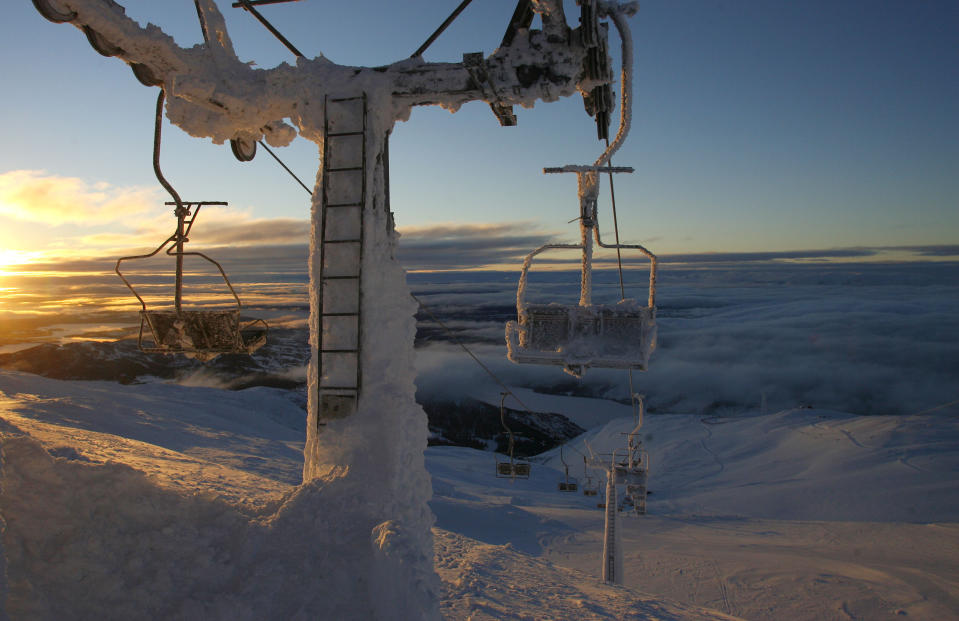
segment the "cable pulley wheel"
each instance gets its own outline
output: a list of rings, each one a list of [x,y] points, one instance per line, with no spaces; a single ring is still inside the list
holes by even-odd
[[[77,17],[76,11],[65,11],[57,8],[57,3],[53,0],[32,0],[35,7],[40,14],[49,21],[56,23],[64,23],[72,21]]]
[[[106,57],[116,56],[122,54],[123,50],[119,47],[112,44],[94,30],[85,24],[83,30],[91,46],[100,54]]]
[[[146,86],[163,86],[163,81],[156,77],[152,70],[147,65],[140,63],[131,63],[130,66],[135,76],[140,83]]]
[[[257,142],[238,138],[236,139],[231,139],[230,142],[232,152],[236,159],[242,162],[248,162],[253,160],[256,154],[257,146]]]

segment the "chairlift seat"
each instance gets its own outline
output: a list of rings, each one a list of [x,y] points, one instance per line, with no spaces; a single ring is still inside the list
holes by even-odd
[[[629,485],[645,487],[648,479],[647,471],[643,469],[637,469],[621,468],[617,467],[615,470],[615,483]]]
[[[578,491],[578,483],[571,481],[560,481],[558,484],[558,491],[565,492],[574,492]]]
[[[508,356],[511,361],[521,363],[549,364],[573,367],[631,368],[645,370],[656,340],[655,309],[640,305],[633,300],[626,300],[615,305],[566,306],[557,304],[529,304],[521,314],[519,322],[508,322],[507,327]]]
[[[496,474],[497,478],[516,478],[529,479],[531,467],[529,463],[523,462],[496,462]]]
[[[141,310],[140,348],[149,353],[186,354],[207,361],[223,353],[252,353],[266,342],[266,324],[259,319],[241,326],[239,309],[223,310]],[[150,346],[143,341],[144,326],[148,328],[154,344]],[[256,324],[263,324],[261,329]]]

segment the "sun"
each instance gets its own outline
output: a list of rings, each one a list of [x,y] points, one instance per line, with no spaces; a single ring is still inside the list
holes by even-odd
[[[38,253],[34,252],[12,249],[4,249],[0,248],[0,274],[11,271],[8,268],[29,263],[36,259]]]

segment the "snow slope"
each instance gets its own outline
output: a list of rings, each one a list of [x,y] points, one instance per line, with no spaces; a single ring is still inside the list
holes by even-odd
[[[555,492],[561,465],[556,451],[535,462],[530,480],[495,479],[493,453],[453,447],[428,448],[426,463],[434,481],[435,565],[441,579],[441,611],[450,619],[718,619],[725,613],[750,619],[949,619],[959,608],[959,480],[959,421],[948,416],[862,417],[817,410],[791,410],[763,417],[703,420],[693,416],[650,415],[644,428],[652,459],[650,516],[623,520],[625,586],[609,587],[599,581],[602,520],[593,498]],[[0,410],[3,464],[0,512],[4,520],[5,614],[12,619],[118,618],[247,619],[286,618],[370,618],[372,604],[354,596],[365,580],[388,580],[354,559],[353,549],[371,545],[369,532],[350,523],[351,478],[321,480],[296,488],[302,461],[302,411],[279,390],[260,388],[236,392],[161,384],[125,386],[96,382],[64,382],[2,371]],[[585,440],[598,452],[620,445],[631,420],[615,417],[570,443],[565,453],[573,475],[581,477]],[[568,407],[621,414],[623,405],[573,399]],[[546,406],[562,405],[564,398],[550,397]],[[389,568],[388,547],[379,566]]]

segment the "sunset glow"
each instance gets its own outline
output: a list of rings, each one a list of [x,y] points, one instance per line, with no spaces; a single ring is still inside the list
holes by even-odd
[[[0,249],[0,276],[12,275],[22,266],[30,263],[38,258],[39,253],[27,251],[11,249]]]

